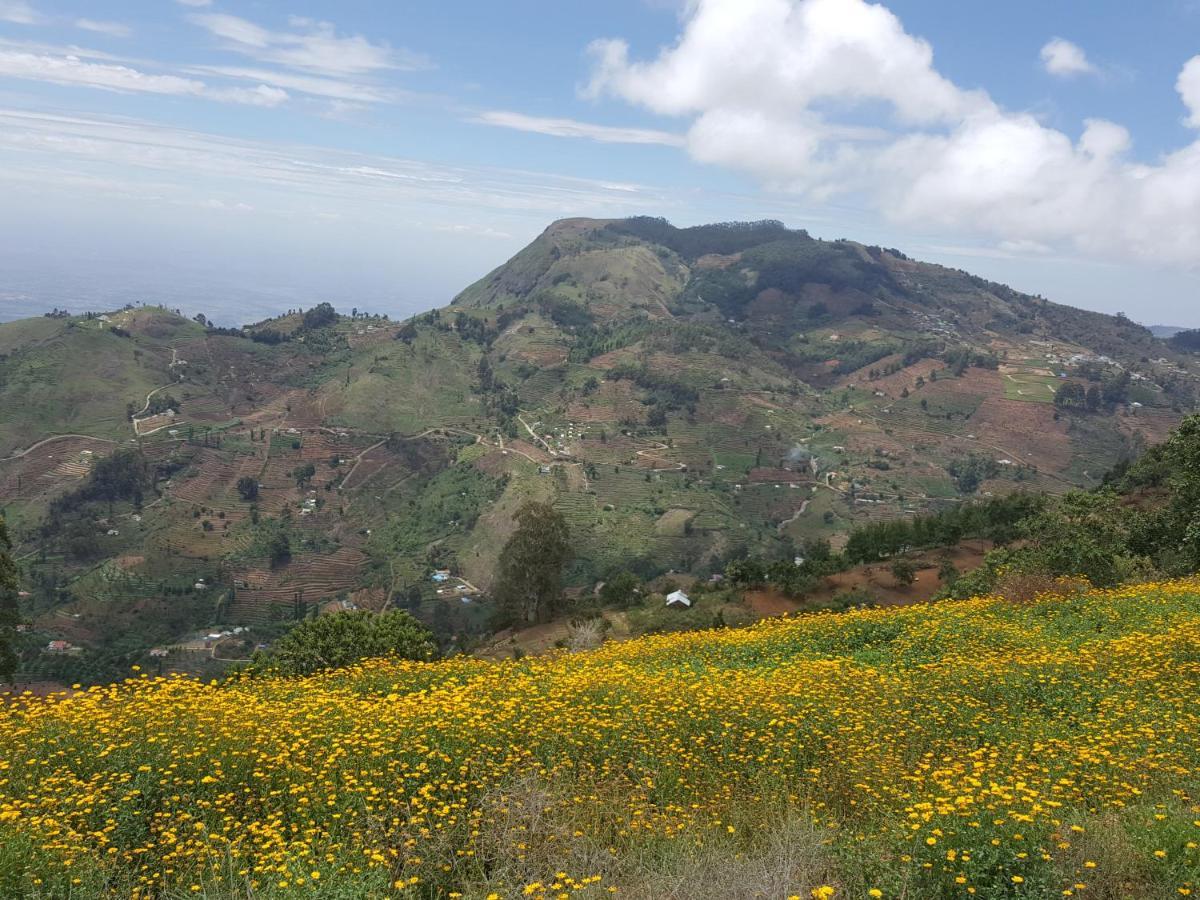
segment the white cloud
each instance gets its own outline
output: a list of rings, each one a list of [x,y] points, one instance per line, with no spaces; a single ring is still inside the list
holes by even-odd
[[[1189,60],[1182,69],[1178,79],[1176,87],[1190,113],[1186,123],[1193,127],[1200,128],[1200,55]]]
[[[0,0],[0,21],[14,24],[31,25],[40,24],[45,20],[36,10],[23,0]]]
[[[253,81],[304,94],[352,103],[364,104],[385,102],[397,98],[398,92],[348,81],[256,68],[229,66],[194,66],[187,71],[200,75],[213,75],[232,79]]]
[[[559,137],[583,138],[605,143],[654,144],[681,146],[685,142],[681,136],[658,130],[598,125],[564,118],[536,117],[514,112],[500,111],[487,111],[475,117],[472,121],[495,126]]]
[[[290,19],[291,31],[272,31],[240,17],[221,13],[192,14],[191,20],[222,40],[227,48],[260,61],[327,76],[343,77],[361,75],[388,69],[414,69],[428,67],[428,61],[416,54],[373,43],[361,35],[339,36],[332,24],[300,18]]]
[[[1122,125],[1089,119],[1078,140],[1043,124],[1032,115],[1002,109],[985,92],[960,88],[937,72],[928,43],[907,33],[890,10],[863,0],[694,0],[684,12],[679,39],[648,62],[632,60],[625,41],[607,40],[592,44],[595,65],[588,95],[610,96],[690,122],[685,145],[692,158],[753,173],[769,186],[819,201],[842,195],[903,227],[928,226],[1009,242],[1010,247],[1042,246],[1186,265],[1200,264],[1200,140],[1148,165],[1130,159],[1131,136]],[[1200,127],[1200,56],[1185,66],[1177,86],[1194,126]],[[869,131],[859,128],[866,112],[885,129]]]
[[[206,88],[204,95],[209,98],[217,101],[264,107],[274,107],[285,103],[289,98],[288,93],[279,88],[261,84],[253,88]]]
[[[55,55],[17,51],[0,50],[0,76],[71,86],[79,86],[125,93],[147,93],[165,95],[204,97],[222,102],[267,106],[274,106],[287,100],[287,92],[264,85],[252,89],[234,88],[214,88],[202,81],[169,74],[150,74],[126,65],[90,62],[75,55]]]
[[[125,191],[132,192],[140,182],[153,184],[153,194],[184,205],[202,203],[213,197],[235,197],[261,214],[313,204],[328,213],[344,213],[348,219],[369,215],[394,224],[398,209],[412,210],[411,221],[445,221],[448,209],[462,209],[474,216],[487,209],[495,216],[524,219],[523,229],[544,227],[544,220],[590,210],[599,216],[669,211],[674,205],[665,194],[639,186],[513,170],[441,166],[398,158],[363,155],[329,149],[243,141],[132,121],[33,113],[0,109],[0,183],[19,182],[47,188],[84,183],[84,179],[111,181],[118,172]]]
[[[1056,37],[1048,42],[1041,48],[1040,56],[1044,69],[1052,75],[1067,77],[1083,74],[1094,74],[1098,71],[1087,58],[1082,48],[1072,42]]]
[[[118,22],[102,21],[85,18],[80,18],[75,21],[75,26],[80,29],[113,37],[123,38],[132,35],[132,29],[128,26]]]

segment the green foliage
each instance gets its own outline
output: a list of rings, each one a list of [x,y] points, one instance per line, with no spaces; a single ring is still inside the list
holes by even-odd
[[[1017,493],[1005,497],[991,498],[985,501],[961,505],[934,515],[868,525],[855,529],[849,537],[844,552],[850,563],[866,563],[889,557],[904,551],[954,545],[965,539],[981,538],[1003,543],[1013,540],[1022,534],[1021,523],[1044,506],[1046,499],[1037,495]]]
[[[594,324],[595,318],[586,307],[551,291],[542,291],[533,298],[540,310],[558,326],[571,329],[586,329]]]
[[[996,477],[1000,472],[1001,468],[998,462],[990,457],[972,453],[967,456],[955,460],[947,467],[947,471],[954,480],[959,491],[965,494],[971,494],[976,492],[983,481]]]
[[[1188,330],[1177,333],[1170,339],[1170,343],[1180,350],[1191,352],[1200,352],[1200,330]]]
[[[303,315],[303,327],[307,330],[314,330],[332,324],[337,321],[338,316],[333,306],[327,302],[322,302],[306,311]]]
[[[614,366],[606,375],[611,380],[629,379],[648,392],[648,397],[644,402],[648,405],[655,405],[673,410],[696,403],[699,398],[699,393],[695,388],[667,375],[654,371],[643,365],[627,365]]]
[[[761,244],[744,252],[741,263],[758,273],[756,287],[761,290],[772,288],[797,296],[808,284],[828,285],[836,290],[855,290],[872,294],[891,285],[891,278],[886,269],[873,261],[866,261],[850,242],[813,240],[805,235]]]
[[[312,462],[295,468],[292,473],[298,487],[302,489],[306,487],[310,483],[316,472],[315,466]]]
[[[348,666],[360,660],[375,657],[392,656],[415,660],[429,660],[435,657],[436,646],[429,631],[405,611],[393,610],[379,614],[363,611],[338,612],[302,622],[296,626],[267,651],[258,652],[246,670],[253,675],[266,674],[292,676],[308,675],[318,671]]]
[[[790,230],[777,220],[766,220],[751,222],[728,222],[682,228],[676,228],[663,218],[640,216],[609,224],[605,229],[612,233],[631,236],[670,248],[686,259],[693,260],[701,256],[711,254],[727,255],[737,253],[768,241],[794,236],[807,236],[807,232]]]
[[[495,592],[502,620],[506,623],[530,623],[548,620],[561,611],[563,604],[563,569],[573,555],[568,528],[561,514],[548,504],[527,501],[515,514],[518,527],[500,554]]]
[[[5,520],[0,516],[0,680],[11,680],[17,666],[16,641],[16,626],[19,622],[19,614],[17,602],[17,571],[9,553],[11,545]]]
[[[1031,545],[1019,552],[1036,570],[1058,576],[1084,576],[1094,585],[1108,587],[1120,583],[1137,572],[1138,562],[1130,552],[1131,522],[1118,497],[1109,490],[1095,493],[1071,492],[1060,498],[1026,521],[1023,529]]]
[[[1131,466],[1124,480],[1126,490],[1150,488],[1166,489],[1168,498],[1163,503],[1132,514],[1132,547],[1135,552],[1149,556],[1168,572],[1178,574],[1200,571],[1200,416],[1194,415],[1184,420],[1165,443],[1151,449],[1136,463]]]
[[[160,414],[170,410],[180,410],[180,403],[170,393],[158,393],[151,397],[143,413],[144,416],[151,416]]]
[[[599,598],[602,605],[611,608],[625,609],[639,602],[641,598],[640,581],[636,575],[627,571],[621,571],[606,580],[599,592]]]
[[[137,450],[119,450],[110,456],[99,460],[82,486],[57,500],[51,510],[65,511],[93,501],[129,501],[140,503],[149,475],[145,461]]]
[[[916,581],[917,570],[915,565],[910,561],[906,559],[895,559],[890,568],[891,573],[897,584],[904,586],[910,586]]]
[[[257,479],[250,476],[241,476],[236,483],[236,488],[241,499],[246,502],[253,502],[259,497],[259,485]]]

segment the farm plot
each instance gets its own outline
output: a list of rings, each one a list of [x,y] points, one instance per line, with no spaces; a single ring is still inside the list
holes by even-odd
[[[1060,380],[1049,374],[1038,374],[1027,371],[1015,370],[1003,372],[1005,398],[1009,400],[1043,403],[1053,403]]]
[[[22,456],[0,462],[0,501],[25,500],[59,491],[69,487],[83,478],[91,469],[95,459],[111,452],[114,444],[97,439],[64,437],[49,441]]]
[[[290,617],[302,607],[325,600],[357,587],[362,569],[368,558],[358,550],[342,547],[332,553],[302,556],[280,569],[272,569],[264,564],[233,570],[235,592],[228,613],[229,621],[241,624],[252,624]]]

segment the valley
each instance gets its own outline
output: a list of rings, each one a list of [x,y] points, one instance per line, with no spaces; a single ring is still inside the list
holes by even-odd
[[[444,307],[401,323],[317,305],[237,330],[150,306],[0,324],[0,503],[24,571],[22,676],[68,683],[106,680],[135,663],[210,676],[224,671],[231,659],[194,651],[207,634],[247,629],[234,659],[324,609],[408,609],[432,627],[445,650],[492,646],[494,572],[517,508],[530,500],[549,502],[567,523],[576,552],[565,579],[576,598],[623,570],[646,582],[704,580],[745,555],[790,560],[815,540],[840,548],[852,530],[1016,492],[1050,492],[1096,486],[1114,466],[1162,439],[1197,403],[1197,358],[1126,319],[1071,309],[883,248],[814,239],[771,222],[676,228],[657,218],[555,222],[533,244]],[[795,608],[827,602],[841,589],[832,584]],[[439,571],[466,589],[447,592]]]

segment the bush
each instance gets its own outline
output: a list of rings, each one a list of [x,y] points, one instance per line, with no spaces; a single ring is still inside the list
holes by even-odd
[[[257,653],[246,670],[251,674],[306,675],[322,670],[348,666],[362,659],[390,655],[413,660],[429,660],[435,658],[436,646],[430,631],[406,612],[396,610],[379,614],[363,611],[339,612],[303,622],[289,632],[269,650]]]

